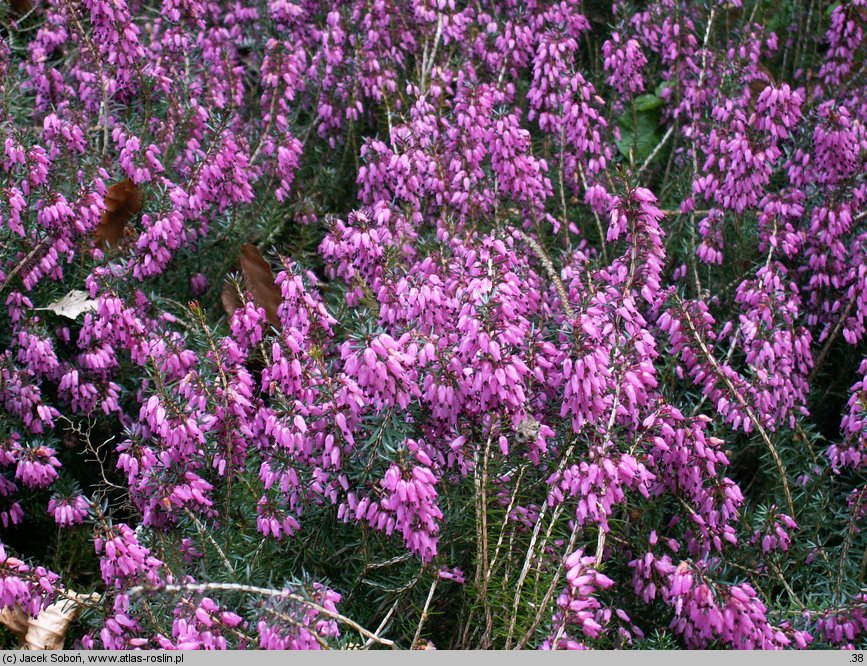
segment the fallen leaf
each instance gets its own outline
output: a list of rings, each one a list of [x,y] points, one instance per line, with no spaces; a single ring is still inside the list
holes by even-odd
[[[106,245],[114,247],[118,246],[123,237],[126,224],[133,215],[141,211],[143,201],[141,191],[130,178],[110,186],[107,190],[105,196],[105,209],[102,213],[100,222],[95,229],[94,236],[97,247],[104,249]]]
[[[98,301],[90,299],[88,292],[80,290],[72,290],[60,299],[43,308],[35,308],[39,310],[51,311],[58,315],[74,320],[83,313],[96,311],[98,306]]]
[[[237,309],[243,307],[243,303],[236,287],[234,283],[228,280],[224,284],[221,294],[221,300],[225,310],[230,317],[234,314]]]
[[[21,641],[23,641],[29,625],[27,613],[17,606],[10,606],[0,610],[0,625],[4,626],[16,636]]]
[[[758,64],[757,69],[758,77],[754,79],[749,83],[750,93],[750,98],[747,112],[751,115],[754,113],[757,102],[760,95],[767,87],[776,85],[772,74],[770,70],[762,64]]]
[[[12,15],[16,18],[20,18],[28,13],[32,8],[32,4],[30,0],[10,0],[9,3]]]
[[[268,323],[277,328],[281,327],[277,313],[282,300],[280,288],[275,285],[275,277],[270,265],[264,258],[258,248],[251,244],[243,244],[240,249],[239,263],[243,279],[243,290],[252,294],[253,302],[264,309]],[[228,280],[221,293],[221,300],[226,311],[231,316],[243,304],[234,286]]]
[[[96,602],[101,597],[96,593],[88,595],[68,591],[66,595],[43,609],[36,618],[31,617],[17,605],[0,610],[0,624],[4,625],[18,637],[22,648],[36,650],[62,650],[69,627],[80,614],[83,607],[81,602]]]

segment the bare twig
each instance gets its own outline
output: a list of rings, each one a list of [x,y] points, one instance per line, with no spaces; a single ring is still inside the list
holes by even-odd
[[[670,126],[661,140],[637,171],[637,176],[643,173],[654,159],[662,148],[673,134],[674,127]]]
[[[0,286],[0,293],[2,293],[11,281],[27,264],[52,238],[48,237],[36,244],[32,249],[15,267],[6,277]]]
[[[550,602],[560,582],[566,559],[572,554],[580,527],[576,520],[571,534],[569,543],[560,562],[553,578],[541,602],[538,606],[536,614],[531,625],[520,640],[516,643],[515,650],[519,650],[523,649],[532,637],[542,620],[544,614],[548,612],[550,608]]]
[[[600,239],[600,247],[603,263],[607,265],[609,260],[608,259],[606,244],[607,243],[606,234],[604,233],[601,220],[598,214],[594,211],[593,213],[597,229]],[[579,163],[578,174],[585,191],[589,188],[586,179],[583,169]]]
[[[694,340],[718,377],[725,383],[730,393],[741,406],[771,453],[780,475],[790,517],[796,518],[795,510],[786,470],[782,460],[775,446],[768,435],[763,425],[751,407],[733,384],[728,376],[723,372],[712,352],[708,349],[693,322],[691,316],[678,295],[674,295],[684,316],[684,320]]]
[[[229,574],[234,575],[235,571],[231,563],[225,553],[209,533],[201,522],[189,508],[183,507],[186,513],[194,522],[199,532],[200,536],[208,540],[215,549],[226,567]]]
[[[856,532],[858,531],[858,520],[864,500],[865,493],[862,491],[858,496],[857,502],[853,509],[840,558],[836,588],[836,599],[841,598],[845,576],[846,564],[850,548]]]
[[[477,451],[475,455],[474,471],[476,491],[477,536],[479,552],[476,574],[476,583],[479,589],[485,616],[485,631],[483,637],[483,648],[487,648],[493,629],[493,620],[488,592],[489,578],[487,574],[489,568],[487,514],[487,487],[488,463],[493,435],[490,435],[487,440],[483,454],[484,458],[481,465],[481,474]]]
[[[807,379],[808,383],[812,382],[826,358],[834,341],[839,334],[846,320],[849,316],[855,304],[858,295],[856,291],[850,299],[844,311],[840,317],[817,358]]]
[[[427,90],[427,85],[429,76],[432,70],[437,50],[441,37],[443,25],[443,14],[439,12],[437,19],[437,26],[433,45],[429,55],[425,49],[423,68],[420,84],[420,89],[423,95]]]
[[[561,301],[564,312],[570,320],[574,318],[574,313],[568,299],[568,293],[550,258],[540,244],[521,229],[515,229],[515,233],[528,245],[539,260],[549,278],[553,282]]]
[[[411,648],[415,648],[418,644],[424,624],[428,618],[428,610],[440,578],[435,577],[432,583],[424,606],[421,615],[414,637],[411,644]]]
[[[217,591],[245,593],[268,597],[288,599],[305,605],[327,616],[348,626],[357,631],[363,636],[385,646],[396,649],[394,641],[381,637],[366,629],[350,618],[329,609],[300,595],[287,591],[233,583],[212,583],[164,584],[148,584],[136,586],[129,590],[128,596],[133,599],[144,594],[188,592],[202,592]]]
[[[548,502],[544,502],[535,525],[531,539],[516,586],[510,623],[506,641],[505,649],[510,649],[517,619],[517,613],[520,602],[522,590],[527,577],[535,550],[536,543],[549,506]],[[557,473],[562,473],[576,445],[572,444],[566,451],[557,469]],[[560,503],[555,509],[552,522],[556,522],[562,512],[564,504]]]
[[[395,611],[401,599],[398,597],[378,627],[373,633],[379,635],[383,632]],[[364,649],[368,649],[375,641],[369,637],[364,646]]]

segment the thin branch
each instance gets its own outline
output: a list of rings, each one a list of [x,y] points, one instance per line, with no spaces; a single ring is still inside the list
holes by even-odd
[[[833,343],[840,332],[846,320],[849,316],[855,304],[858,295],[857,290],[850,299],[844,311],[840,317],[817,358],[807,379],[808,383],[812,382],[823,363]]]
[[[571,534],[569,543],[560,562],[553,578],[541,602],[538,606],[537,612],[531,625],[515,646],[515,650],[519,650],[523,649],[532,637],[541,622],[543,615],[549,610],[551,600],[559,584],[565,565],[566,559],[572,554],[580,527],[576,520]]]
[[[521,229],[515,229],[515,233],[528,245],[539,260],[549,278],[553,282],[561,301],[564,312],[571,321],[574,317],[574,313],[568,299],[568,293],[550,258],[540,244]]]
[[[47,243],[53,239],[49,236],[38,243],[32,249],[15,267],[6,277],[0,287],[0,293],[2,293],[11,281],[24,267]]]
[[[235,571],[231,563],[225,553],[213,538],[207,531],[201,522],[189,508],[185,507],[184,509],[186,513],[195,523],[200,535],[209,541],[216,550],[228,571],[231,575],[235,575]]]
[[[673,134],[674,127],[670,126],[664,135],[662,139],[657,145],[638,170],[637,175],[641,174],[644,172]]]
[[[493,434],[487,438],[483,456],[481,475],[479,471],[478,451],[475,452],[474,471],[476,494],[476,518],[478,546],[480,550],[476,571],[476,583],[479,588],[485,616],[485,630],[482,641],[484,649],[488,647],[493,627],[493,620],[488,593],[488,586],[489,580],[487,573],[489,569],[487,513],[487,486],[488,464]]]
[[[373,633],[377,635],[381,634],[387,625],[395,611],[400,601],[399,596],[394,603],[377,629]],[[373,638],[369,638],[364,645],[364,649],[368,649],[374,642]]]
[[[434,61],[441,37],[443,25],[443,14],[439,12],[437,19],[437,26],[434,41],[430,54],[425,50],[423,68],[420,84],[420,88],[422,94],[426,93],[428,78],[432,70]]]
[[[439,581],[439,577],[435,577],[432,583],[425,603],[422,612],[414,637],[411,644],[411,648],[414,649],[418,644],[424,624],[428,618],[428,610]]]
[[[522,590],[529,571],[536,544],[542,524],[550,504],[546,501],[543,505],[536,522],[531,539],[517,583],[513,603],[512,613],[505,648],[510,649],[515,628]],[[571,444],[564,454],[563,458],[558,466],[557,473],[562,473],[576,445]],[[564,506],[561,502],[555,509],[552,522],[556,522]]]
[[[795,510],[786,470],[782,460],[775,446],[771,440],[761,422],[751,407],[733,384],[728,376],[723,372],[712,352],[708,349],[693,322],[689,313],[678,295],[674,295],[684,316],[685,323],[689,329],[693,339],[699,347],[703,355],[711,365],[717,376],[725,383],[731,394],[740,404],[772,455],[780,476],[790,516],[796,518]]]
[[[305,605],[325,615],[350,627],[369,639],[393,649],[397,649],[394,641],[379,636],[375,633],[366,629],[350,618],[329,609],[300,595],[283,590],[231,583],[213,583],[163,584],[154,585],[150,584],[135,586],[129,590],[128,595],[131,600],[143,594],[187,592],[205,592],[214,591],[237,592],[269,597],[288,599]]]

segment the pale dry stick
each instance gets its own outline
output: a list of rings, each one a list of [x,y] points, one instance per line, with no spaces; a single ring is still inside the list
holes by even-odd
[[[389,141],[393,153],[397,154],[398,150],[395,142],[392,121],[392,113],[388,99],[388,96],[382,96],[386,107],[386,117],[388,128]]]
[[[515,233],[528,245],[539,260],[549,278],[553,282],[561,301],[564,312],[570,320],[574,318],[574,313],[568,299],[568,293],[550,258],[540,244],[521,229],[515,229]]]
[[[492,436],[490,435],[485,446],[481,477],[479,475],[478,451],[474,455],[474,482],[477,494],[476,511],[477,538],[481,551],[476,570],[476,582],[480,589],[485,616],[485,632],[483,636],[483,644],[490,640],[493,627],[493,621],[488,594],[488,584],[489,580],[486,574],[489,568],[488,551],[487,512],[487,472]]]
[[[535,617],[531,625],[520,640],[516,643],[515,650],[520,650],[524,648],[527,643],[532,637],[542,620],[542,616],[547,610],[559,583],[565,566],[565,561],[573,551],[580,527],[576,521],[571,534],[569,543],[564,555],[561,559],[554,577],[537,609]]]
[[[439,581],[438,577],[433,580],[425,603],[422,612],[414,637],[411,644],[411,649],[417,645],[424,625],[428,617],[428,610]]]
[[[549,507],[547,500],[543,505],[536,523],[528,550],[517,582],[515,595],[513,603],[513,608],[505,649],[509,649],[514,631],[515,627],[517,611],[520,601],[521,591],[528,573],[532,557],[541,527],[543,521]],[[558,466],[557,473],[561,473],[565,467],[575,448],[575,444],[571,444],[565,453],[562,460]],[[563,504],[561,502],[554,511],[555,515],[551,522],[555,522],[562,510]]]
[[[53,239],[49,236],[38,243],[15,267],[6,277],[0,287],[0,293],[2,293],[11,281],[24,267],[48,241]]]
[[[611,434],[616,416],[622,384],[622,380],[616,386],[614,399],[612,405],[611,413],[608,420],[605,441],[603,444],[603,452],[612,443]],[[544,552],[545,547],[556,522],[557,515],[556,513],[539,547],[539,552]],[[537,570],[536,583],[538,584],[541,572]],[[602,543],[604,546],[604,537]],[[597,567],[599,563],[597,560]]]
[[[773,244],[769,242],[769,246],[768,253],[764,266],[765,270],[767,270],[771,262],[775,248]],[[778,228],[776,218],[774,220],[773,227],[772,238],[776,238]]]
[[[105,468],[105,460],[100,456],[100,452],[103,447],[115,438],[113,436],[98,446],[94,445],[91,439],[90,434],[93,426],[88,417],[88,427],[86,431],[80,426],[64,415],[60,415],[59,419],[68,422],[71,426],[66,430],[76,433],[84,442],[85,451],[90,453],[94,456],[93,459],[84,459],[88,462],[96,462],[99,467],[101,479],[105,486],[117,490],[128,491],[128,488],[113,483],[107,479]]]
[[[558,178],[560,194],[560,200],[563,220],[563,224],[567,225],[567,212],[565,196],[565,188],[563,175],[564,171],[564,160],[565,128],[565,124],[561,127],[560,136],[560,161],[558,173]]]
[[[603,557],[607,534],[600,526],[598,530],[597,537],[597,544],[595,556],[595,566],[598,567],[601,565],[602,557]]]
[[[836,598],[839,599],[842,593],[843,583],[845,575],[846,562],[855,532],[858,530],[857,523],[857,519],[859,516],[864,499],[864,492],[859,494],[857,503],[852,512],[852,515],[844,542],[839,565],[836,589]]]
[[[509,522],[509,517],[515,505],[518,491],[527,466],[521,466],[517,480],[508,505],[495,549],[494,555],[490,562],[486,577],[489,578],[492,573],[499,556],[500,551],[503,543],[507,526]]]
[[[323,650],[330,650],[332,649],[328,643],[314,630],[310,627],[303,624],[293,617],[287,615],[268,608],[264,608],[263,611],[268,614],[284,621],[300,629],[304,629],[310,633]]]
[[[723,380],[729,390],[744,410],[771,453],[781,478],[790,516],[794,519],[796,516],[793,501],[785,467],[779,454],[761,422],[751,407],[732,383],[729,377],[723,373],[716,359],[707,347],[694,325],[689,313],[678,296],[675,295],[693,339],[698,345],[701,351],[713,368],[717,376]]]
[[[732,356],[736,346],[737,338],[741,330],[741,324],[738,325],[733,336],[731,344],[724,360],[724,363],[728,364]],[[692,411],[692,416],[696,415],[707,400],[707,396],[703,395],[700,401]]]
[[[437,26],[432,49],[429,56],[425,52],[422,75],[420,85],[420,89],[423,95],[427,90],[427,80],[432,70],[442,33],[443,21],[443,13],[438,13]]]
[[[601,220],[598,214],[594,210],[593,214],[600,239],[600,247],[602,255],[603,263],[607,265],[608,263],[607,248],[606,250],[607,237],[603,230]],[[578,168],[578,173],[585,191],[588,189],[586,178],[582,167],[579,163]]]
[[[379,636],[360,625],[350,618],[329,609],[300,595],[286,591],[234,583],[212,583],[162,584],[155,585],[149,584],[136,586],[129,589],[128,596],[133,599],[145,593],[157,593],[198,592],[219,591],[245,593],[275,598],[285,598],[305,605],[323,614],[352,628],[363,636],[385,646],[396,649],[394,641]]]
[[[709,41],[710,34],[716,13],[715,5],[711,10],[703,41],[702,50],[702,63],[698,81],[697,88],[701,89],[706,74],[707,62],[707,45]],[[702,293],[702,288],[695,260],[695,220],[696,214],[694,210],[690,215],[690,254],[694,280],[696,285],[697,296],[701,297]],[[697,149],[694,133],[693,135],[692,146],[693,178],[698,174]]]
[[[553,530],[557,523],[560,514],[556,510],[549,525],[538,546],[538,552],[544,553]],[[539,582],[541,578],[542,572],[541,568],[537,568],[534,583],[534,589],[538,587]]]
[[[678,216],[684,214],[680,210],[674,209],[659,209],[665,216]],[[696,209],[691,212],[697,215],[708,215],[711,211],[711,209]]]
[[[222,549],[207,531],[204,526],[190,509],[184,506],[184,511],[194,522],[200,535],[207,539],[215,549],[226,567],[229,574],[234,576],[236,573],[230,561]]]
[[[815,362],[811,371],[807,378],[808,384],[812,382],[830,350],[832,344],[840,332],[846,320],[849,316],[854,306],[857,299],[857,292],[854,292],[845,309],[828,338]]]
[[[670,126],[659,143],[657,145],[638,170],[636,175],[640,175],[645,171],[656,156],[672,135],[673,133],[674,127]]]
[[[522,569],[517,582],[510,624],[506,642],[505,649],[510,649],[511,641],[514,631],[518,607],[520,603],[520,596],[530,565],[538,536],[541,529],[542,522],[546,514],[549,505],[546,501],[543,506],[534,528],[529,547],[527,551]],[[561,503],[558,508],[562,507]]]
[[[400,601],[399,596],[394,603],[377,629],[373,633],[377,634],[377,635],[381,634],[387,625],[395,611]],[[369,638],[365,643],[363,649],[368,649],[373,644],[374,640]]]

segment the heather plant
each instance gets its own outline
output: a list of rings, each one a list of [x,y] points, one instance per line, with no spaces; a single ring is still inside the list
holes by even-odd
[[[54,603],[82,606],[66,637],[67,647],[99,649],[542,648],[865,648],[867,543],[867,323],[867,2],[500,0],[331,1],[305,0],[30,0],[0,6],[0,419],[0,618],[35,617]],[[3,647],[25,639],[10,620],[0,634]]]

